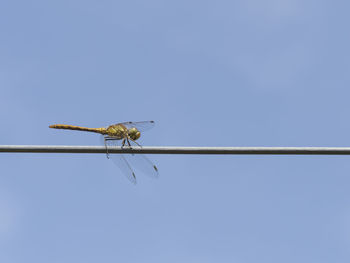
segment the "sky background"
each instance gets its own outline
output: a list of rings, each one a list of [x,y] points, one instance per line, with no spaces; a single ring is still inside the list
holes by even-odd
[[[160,146],[350,146],[349,98],[350,68],[349,1],[258,0],[238,1],[62,1],[15,1],[0,1],[0,144],[77,145],[99,145],[98,134],[48,129],[49,124],[61,123],[97,127],[125,121],[155,120],[156,126],[141,136],[142,145]],[[101,154],[19,154],[1,153],[0,161],[0,262],[58,262],[72,263],[81,262],[235,262],[239,263],[262,262],[350,262],[350,156],[239,156],[149,155],[159,168],[160,178],[155,181],[138,172],[138,185],[132,185],[114,164]]]

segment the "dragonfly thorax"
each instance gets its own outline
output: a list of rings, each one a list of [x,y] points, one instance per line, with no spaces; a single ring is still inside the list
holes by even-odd
[[[133,127],[128,129],[125,125],[121,124],[115,124],[117,125],[112,125],[107,128],[106,130],[106,134],[108,134],[108,136],[115,137],[113,138],[120,139],[129,138],[134,141],[140,138],[141,134],[139,130],[137,128]]]
[[[109,126],[106,130],[107,135],[118,139],[122,139],[126,137],[127,137],[128,130],[124,125],[118,124],[117,125],[113,125]]]

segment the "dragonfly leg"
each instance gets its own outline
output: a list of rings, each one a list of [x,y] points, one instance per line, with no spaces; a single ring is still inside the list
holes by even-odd
[[[134,140],[130,138],[129,139],[139,146],[141,149],[142,147],[142,146]]]
[[[125,147],[125,143],[126,139],[124,138],[122,142],[121,148],[123,149]]]
[[[104,137],[104,143],[106,150],[106,156],[108,160],[109,158],[109,154],[108,150],[107,143],[106,144],[107,137]]]
[[[132,139],[130,138],[131,137],[127,138],[127,142],[129,146],[130,149],[132,149],[132,147],[130,143],[129,139]],[[134,156],[134,154],[131,155]]]
[[[107,157],[109,160],[109,153],[107,143],[107,141],[113,141],[120,140],[115,138],[116,137],[104,136],[104,142],[106,149]],[[122,143],[125,144],[125,142]]]
[[[124,139],[125,140],[126,140],[128,145],[131,150],[132,148],[132,147],[130,143],[129,138],[131,141],[131,138],[129,136]]]

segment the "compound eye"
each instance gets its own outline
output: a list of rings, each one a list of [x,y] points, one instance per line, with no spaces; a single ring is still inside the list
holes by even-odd
[[[136,134],[135,133],[136,137],[135,140],[139,139],[141,135],[141,134],[138,130]]]
[[[130,138],[133,140],[137,140],[140,136],[141,135],[139,131],[135,128],[131,128],[128,133],[129,133]]]

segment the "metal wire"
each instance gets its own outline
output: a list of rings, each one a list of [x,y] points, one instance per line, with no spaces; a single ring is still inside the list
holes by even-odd
[[[158,147],[143,146],[142,148],[134,148],[108,147],[108,152],[111,153],[157,154],[210,154],[215,155],[219,154],[244,155],[350,155],[350,147],[170,147],[166,146]],[[63,146],[47,145],[0,145],[0,152],[15,153],[106,153],[106,148],[103,146],[69,146],[61,145]]]

